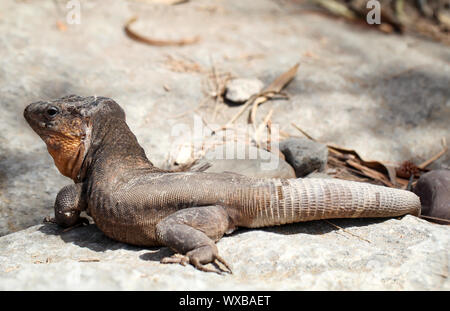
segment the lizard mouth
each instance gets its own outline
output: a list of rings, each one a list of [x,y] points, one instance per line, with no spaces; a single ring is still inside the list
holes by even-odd
[[[45,128],[46,126],[45,122],[41,119],[41,115],[40,111],[43,104],[42,102],[35,102],[37,103],[32,103],[28,105],[25,109],[23,114],[25,119],[32,128],[32,129],[36,131],[36,128]]]
[[[53,129],[57,126],[59,122],[52,117],[54,116],[49,116],[47,112],[51,106],[44,102],[36,102],[28,105],[24,110],[23,114],[25,119],[30,126],[38,135],[42,137],[42,134],[47,133]]]

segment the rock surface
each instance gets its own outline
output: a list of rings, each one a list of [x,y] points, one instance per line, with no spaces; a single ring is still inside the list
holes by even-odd
[[[189,266],[159,264],[160,258],[173,254],[167,247],[144,249],[112,241],[103,235],[94,224],[64,233],[54,224],[38,225],[0,238],[0,290],[251,290],[450,290],[449,272],[450,244],[450,227],[430,223],[412,216],[407,216],[401,219],[332,220],[332,223],[346,230],[338,229],[329,223],[318,221],[254,230],[243,229],[221,239],[217,244],[220,253],[232,267],[233,274],[220,275],[201,272]]]
[[[421,210],[421,214],[434,217],[446,219],[450,220],[450,170],[435,170],[422,175],[414,188],[414,192],[419,196],[422,204]]]
[[[205,154],[205,158],[198,161],[195,167],[203,165],[205,163],[209,163],[211,166],[204,171],[217,173],[226,172],[231,172],[241,174],[249,177],[262,178],[296,178],[295,173],[293,168],[285,161],[278,156],[272,153],[252,146],[240,144],[225,144],[214,149]],[[243,152],[238,157],[238,150]],[[228,149],[231,153],[227,156],[227,151]]]
[[[237,78],[238,79],[233,79],[228,82],[226,86],[225,94],[225,98],[230,101],[237,103],[242,103],[248,100],[251,96],[256,94],[260,92],[264,86],[263,82],[257,79],[253,79]]]
[[[287,161],[294,169],[297,177],[303,177],[314,171],[323,171],[326,167],[328,156],[328,151],[327,146],[305,138],[290,138],[279,142],[280,150],[284,155]]]
[[[448,121],[450,117],[450,53],[449,47],[409,36],[389,35],[304,11],[296,3],[266,0],[252,1],[231,0],[227,1],[192,0],[175,6],[151,5],[143,1],[101,0],[82,1],[81,23],[58,27],[65,22],[68,11],[63,1],[29,1],[1,0],[0,6],[0,18],[0,236],[40,223],[45,216],[51,215],[54,200],[60,188],[72,182],[59,174],[44,144],[25,122],[22,115],[25,106],[34,101],[51,99],[70,94],[107,96],[116,100],[125,110],[129,125],[153,163],[159,166],[163,164],[174,141],[170,131],[176,124],[193,122],[191,114],[196,108],[208,123],[215,107],[214,98],[206,102],[205,85],[214,85],[210,78],[212,65],[220,72],[228,72],[237,77],[258,77],[267,85],[297,62],[302,63],[296,76],[284,91],[290,99],[272,100],[260,106],[257,113],[258,124],[273,109],[272,123],[288,134],[299,134],[289,123],[294,122],[318,140],[354,149],[365,159],[399,162],[409,159],[419,164],[441,150],[440,140],[444,135],[449,143]],[[129,18],[138,15],[139,19],[132,27],[138,33],[160,39],[184,39],[198,35],[201,39],[198,43],[181,47],[153,47],[133,41],[124,34],[123,27]],[[222,125],[229,121],[241,107],[224,106],[219,109],[215,123]],[[450,152],[432,164],[432,168],[450,168]],[[236,123],[246,124],[246,113]]]

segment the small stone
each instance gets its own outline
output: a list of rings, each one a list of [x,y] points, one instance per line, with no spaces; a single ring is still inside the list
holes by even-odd
[[[414,189],[414,193],[420,197],[421,203],[421,214],[428,216],[446,219],[450,219],[450,170],[441,169],[443,170],[434,170],[424,174],[420,177]]]
[[[260,92],[264,86],[263,82],[257,79],[253,79],[237,78],[238,79],[233,79],[228,82],[226,86],[225,94],[225,98],[230,101],[237,103],[242,103],[248,100],[251,96]]]
[[[286,160],[295,170],[297,177],[303,177],[314,171],[323,171],[326,166],[328,155],[328,148],[324,145],[305,138],[290,138],[280,142],[280,150],[285,156]]]
[[[275,154],[268,151],[244,144],[238,144],[228,143],[217,147],[207,153],[204,158],[198,161],[194,168],[208,162],[211,166],[204,171],[217,173],[228,172],[237,173],[248,177],[263,178],[295,178],[295,171],[288,163]]]

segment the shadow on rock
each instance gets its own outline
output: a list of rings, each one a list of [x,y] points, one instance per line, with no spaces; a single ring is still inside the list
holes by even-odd
[[[264,231],[269,232],[287,235],[296,234],[305,234],[320,235],[328,233],[333,231],[340,230],[340,228],[346,229],[350,229],[353,227],[359,227],[374,224],[380,223],[389,219],[390,218],[358,218],[354,219],[348,218],[340,219],[317,220],[305,222],[290,224],[279,226],[275,226],[259,229]]]
[[[50,235],[59,235],[64,242],[68,243],[72,243],[80,247],[87,248],[94,251],[101,252],[112,250],[123,249],[133,251],[139,251],[143,249],[139,247],[115,241],[109,238],[101,232],[95,224],[88,225],[72,229],[64,233],[64,229],[55,224],[47,223],[38,229],[41,232]]]
[[[174,254],[172,250],[167,247],[153,247],[149,249],[153,252],[150,252],[140,255],[139,258],[145,261],[154,261],[158,262],[165,257],[168,257]]]
[[[121,249],[133,251],[140,251],[144,249],[151,251],[139,256],[140,259],[147,261],[158,261],[175,253],[167,247],[140,247],[115,241],[109,238],[100,231],[95,224],[92,224],[72,229],[66,232],[56,224],[46,223],[37,230],[48,235],[59,235],[64,242],[68,243],[72,243],[80,247],[84,247],[97,252],[104,252],[108,250],[116,250]],[[331,232],[337,230],[370,225],[380,223],[390,218],[366,218],[364,219],[331,219],[326,221],[320,220],[262,228],[240,228],[227,236],[232,236],[255,230],[259,230],[269,232],[286,235],[297,234],[308,234],[319,235]],[[224,235],[224,240],[228,237]]]

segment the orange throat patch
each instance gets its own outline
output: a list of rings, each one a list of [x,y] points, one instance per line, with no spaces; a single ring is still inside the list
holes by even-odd
[[[46,141],[48,151],[53,158],[56,166],[61,174],[74,180],[76,179],[80,169],[84,157],[84,153],[85,149],[84,144],[79,136],[65,135],[60,135],[56,134],[49,137]]]

